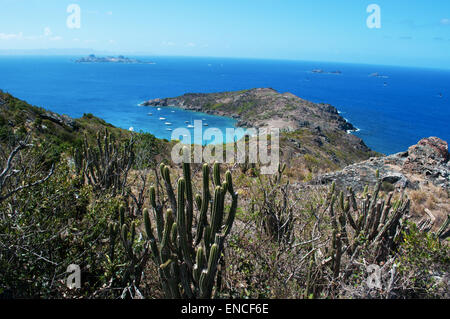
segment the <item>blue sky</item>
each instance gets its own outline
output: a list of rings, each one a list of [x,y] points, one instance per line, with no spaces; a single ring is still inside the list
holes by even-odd
[[[348,62],[442,68],[450,69],[450,0],[372,0],[368,1],[356,0],[131,0],[124,1],[113,0],[0,0],[0,51],[55,49],[75,49],[84,48],[102,52],[129,54],[236,57]],[[369,15],[366,11],[367,5],[378,4],[381,9],[381,29],[369,29],[365,23]],[[65,23],[68,17],[67,8],[71,4],[78,4],[81,9],[81,28],[69,29]]]

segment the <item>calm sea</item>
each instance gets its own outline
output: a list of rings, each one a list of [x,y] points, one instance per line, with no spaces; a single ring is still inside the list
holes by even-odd
[[[402,151],[424,137],[437,136],[445,140],[450,141],[450,71],[363,65],[310,62],[210,58],[137,57],[142,60],[156,62],[156,64],[78,64],[73,61],[78,57],[44,57],[16,56],[12,57],[0,57],[0,88],[32,104],[74,117],[79,117],[86,113],[91,113],[119,127],[149,132],[161,138],[170,139],[172,132],[168,129],[186,125],[186,121],[202,120],[212,127],[223,129],[236,125],[232,118],[225,118],[174,109],[158,109],[138,106],[142,101],[159,97],[173,97],[189,92],[214,92],[239,90],[260,87],[270,87],[282,92],[290,92],[307,100],[333,104],[347,120],[359,128],[357,134],[374,150],[387,154]],[[327,72],[340,70],[341,74],[312,73],[312,69],[322,69]],[[382,76],[374,77],[368,76],[376,72]]]

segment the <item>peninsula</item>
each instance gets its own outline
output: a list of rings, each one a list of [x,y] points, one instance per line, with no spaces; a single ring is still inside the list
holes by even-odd
[[[227,116],[232,117],[238,120],[238,126],[243,127],[263,127],[265,126],[276,127],[283,131],[293,131],[307,127],[307,128],[336,129],[344,131],[353,131],[357,129],[350,123],[340,116],[336,108],[328,104],[318,103],[314,103],[300,98],[290,93],[280,93],[271,88],[256,88],[252,89],[230,92],[211,93],[207,94],[199,93],[188,93],[178,97],[172,98],[159,98],[147,101],[141,104],[144,106],[155,106],[160,107],[173,106],[188,110],[198,111],[221,116]]]
[[[360,138],[347,132],[356,131],[355,127],[341,116],[336,108],[328,104],[311,102],[298,97],[291,93],[280,93],[271,88],[256,88],[240,91],[212,93],[188,93],[178,97],[170,98],[159,98],[143,102],[142,106],[163,107],[169,106],[216,115],[232,117],[237,120],[237,127],[250,128],[268,127],[280,129],[282,136],[281,141],[283,149],[287,150],[284,155],[286,160],[292,163],[303,158],[300,154],[313,154],[314,158],[323,163],[323,168],[329,168],[336,169],[357,161],[365,160],[377,154],[368,148]]]

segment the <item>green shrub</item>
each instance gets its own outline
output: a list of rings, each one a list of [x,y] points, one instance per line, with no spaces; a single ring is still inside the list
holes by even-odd
[[[400,246],[398,255],[399,271],[401,276],[403,285],[401,295],[405,297],[416,298],[448,298],[449,294],[448,287],[443,283],[442,279],[447,276],[450,268],[450,248],[447,243],[443,243],[432,233],[424,233],[419,231],[416,225],[411,223],[409,226],[409,230],[404,232],[403,236],[403,240]]]

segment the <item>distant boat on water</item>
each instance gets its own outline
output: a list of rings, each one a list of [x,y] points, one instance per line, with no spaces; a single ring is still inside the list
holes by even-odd
[[[160,109],[162,108],[157,108],[158,111],[162,110]]]
[[[158,118],[161,120],[166,120],[166,118],[162,117]]]
[[[146,113],[151,116],[153,114],[151,113]]]
[[[173,124],[169,122],[165,122],[165,125],[171,125]]]

